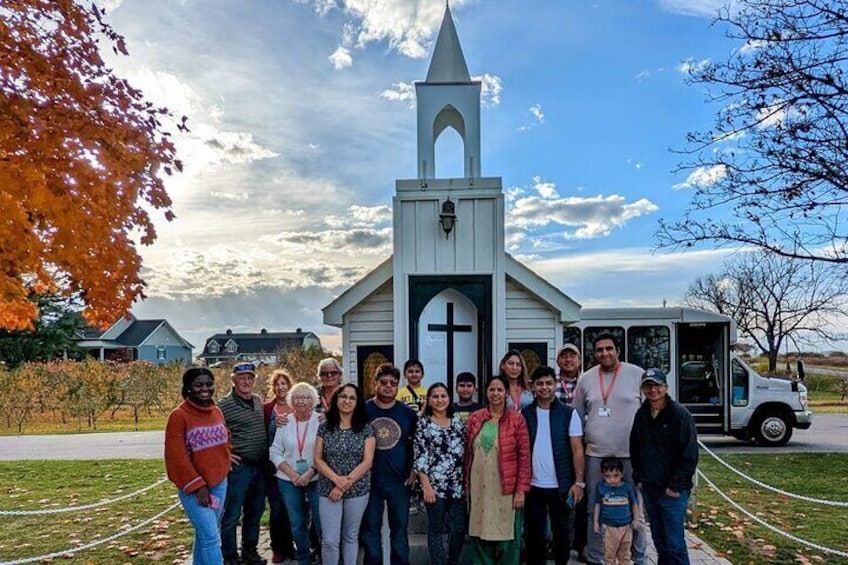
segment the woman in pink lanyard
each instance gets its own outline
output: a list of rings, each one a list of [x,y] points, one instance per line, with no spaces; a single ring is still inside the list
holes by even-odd
[[[301,382],[292,386],[288,393],[288,403],[293,411],[286,420],[286,424],[278,428],[269,451],[270,458],[276,470],[277,485],[287,511],[290,523],[292,537],[296,547],[296,559],[300,565],[310,565],[312,550],[310,546],[310,519],[320,540],[320,521],[318,511],[317,473],[314,464],[314,446],[319,424],[318,413],[314,410],[319,400],[317,391],[309,383]]]

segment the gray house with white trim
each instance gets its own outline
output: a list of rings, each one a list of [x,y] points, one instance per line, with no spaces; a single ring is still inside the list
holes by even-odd
[[[88,355],[103,361],[147,361],[159,365],[174,363],[185,365],[191,365],[193,345],[181,337],[173,327],[165,319],[139,320],[130,314],[128,318],[121,318],[104,332],[94,328],[88,327],[81,331],[74,341],[75,345]]]

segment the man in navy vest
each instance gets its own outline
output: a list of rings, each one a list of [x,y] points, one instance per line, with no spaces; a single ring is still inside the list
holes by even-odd
[[[546,562],[546,521],[550,519],[555,564],[565,565],[569,562],[570,544],[570,510],[584,497],[584,458],[581,419],[576,412],[556,399],[556,374],[553,368],[543,366],[535,369],[531,376],[535,394],[535,401],[521,411],[529,428],[532,466],[531,489],[527,496],[525,506],[525,527],[526,561],[528,565],[540,565]]]

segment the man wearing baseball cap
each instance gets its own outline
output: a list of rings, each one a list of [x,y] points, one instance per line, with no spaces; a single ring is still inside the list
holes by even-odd
[[[633,483],[641,487],[645,509],[651,525],[651,533],[658,556],[658,562],[679,565],[689,565],[689,560],[685,537],[685,515],[698,460],[697,434],[694,419],[686,408],[669,397],[666,375],[660,369],[650,368],[644,372],[641,381],[641,391],[645,400],[635,415],[629,441]]]
[[[231,435],[231,469],[228,476],[228,485],[223,514],[221,531],[224,565],[264,565],[267,561],[260,557],[257,550],[260,528],[260,520],[264,511],[265,497],[264,487],[265,479],[263,466],[268,456],[269,447],[264,420],[263,400],[254,391],[256,379],[255,365],[251,363],[237,363],[231,372],[232,391],[217,402]],[[241,552],[240,558],[237,550],[236,531],[240,517],[242,521]]]
[[[556,359],[559,370],[555,393],[555,397],[567,405],[571,405],[580,372],[580,351],[578,347],[571,343],[565,343],[560,350]]]
[[[571,406],[581,367],[581,356],[579,347],[572,343],[565,343],[560,349],[556,359],[559,372],[556,382],[555,397],[568,406]],[[587,497],[584,496],[575,506],[572,516],[572,546],[578,551],[578,561],[586,562],[585,552],[587,544]]]

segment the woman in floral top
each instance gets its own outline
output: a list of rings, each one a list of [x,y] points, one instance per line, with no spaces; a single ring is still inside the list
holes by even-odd
[[[448,388],[442,382],[429,386],[423,415],[416,429],[413,442],[414,448],[414,469],[421,483],[428,516],[428,546],[432,565],[458,564],[465,534],[465,512],[463,466],[466,438],[466,427],[461,418],[453,414],[453,408]],[[449,526],[448,553],[446,558],[442,540],[445,522]]]
[[[320,474],[318,481],[319,511],[322,534],[322,563],[335,565],[340,562],[340,547],[343,565],[355,565],[357,560],[359,529],[370,494],[370,473],[376,442],[368,417],[361,391],[355,385],[345,384],[335,391],[324,423],[319,427],[315,443],[314,466]]]

